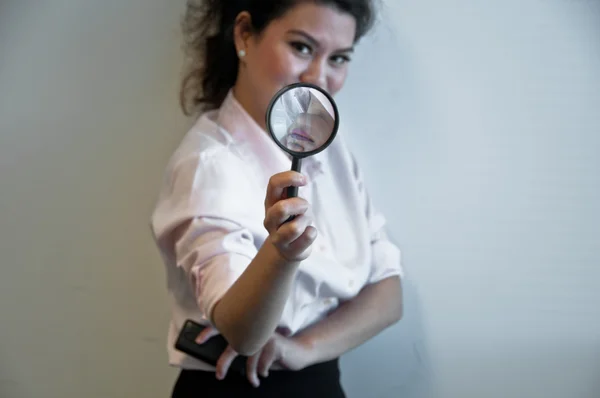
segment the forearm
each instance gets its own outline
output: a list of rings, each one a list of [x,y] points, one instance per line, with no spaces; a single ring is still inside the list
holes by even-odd
[[[278,324],[292,286],[299,263],[291,263],[282,258],[275,248],[267,241],[261,248],[247,268],[214,307],[211,319],[216,327],[234,349],[242,355],[252,355],[262,348],[272,335]]]
[[[343,304],[334,311],[326,318],[298,334],[295,339],[302,344],[306,345],[313,354],[308,365],[322,362],[336,358],[362,344],[402,318],[402,292],[400,279],[396,277],[390,277],[364,288],[354,299]]]

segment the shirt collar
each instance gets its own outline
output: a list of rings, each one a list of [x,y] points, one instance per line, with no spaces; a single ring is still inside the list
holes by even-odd
[[[291,157],[280,148],[273,140],[270,136],[247,112],[237,100],[234,95],[231,89],[227,95],[218,113],[217,119],[220,126],[224,128],[231,136],[236,145],[245,147],[255,153],[271,175],[291,168]],[[319,175],[323,174],[323,166],[321,156],[323,152],[318,154],[302,159],[302,173],[308,177],[309,182],[314,181]]]

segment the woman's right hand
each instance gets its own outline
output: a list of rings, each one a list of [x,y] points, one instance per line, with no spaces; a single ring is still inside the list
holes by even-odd
[[[265,214],[264,225],[269,233],[269,239],[284,259],[291,262],[298,262],[307,258],[310,254],[312,245],[317,235],[316,229],[310,225],[311,220],[307,213],[310,206],[305,199],[297,197],[287,198],[286,193],[287,187],[292,186],[300,187],[306,185],[306,177],[296,171],[286,171],[272,176],[269,181],[265,201]],[[291,216],[296,216],[293,220],[287,221]]]

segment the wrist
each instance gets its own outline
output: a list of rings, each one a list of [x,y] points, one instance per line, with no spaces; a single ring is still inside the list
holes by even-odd
[[[271,260],[271,263],[279,267],[284,267],[289,268],[293,267],[296,268],[300,265],[300,261],[294,261],[290,260],[284,256],[278,248],[273,241],[270,235],[265,241],[261,249]]]
[[[308,367],[318,363],[320,360],[316,346],[315,341],[309,336],[302,334],[295,336],[291,339],[301,348],[301,352],[303,352],[302,364],[302,368]]]

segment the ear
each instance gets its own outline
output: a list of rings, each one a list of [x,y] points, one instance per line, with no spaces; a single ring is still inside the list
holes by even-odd
[[[243,11],[237,15],[234,25],[234,41],[237,54],[242,50],[247,51],[248,47],[249,41],[253,35],[252,24],[252,20],[251,16],[247,11]]]

